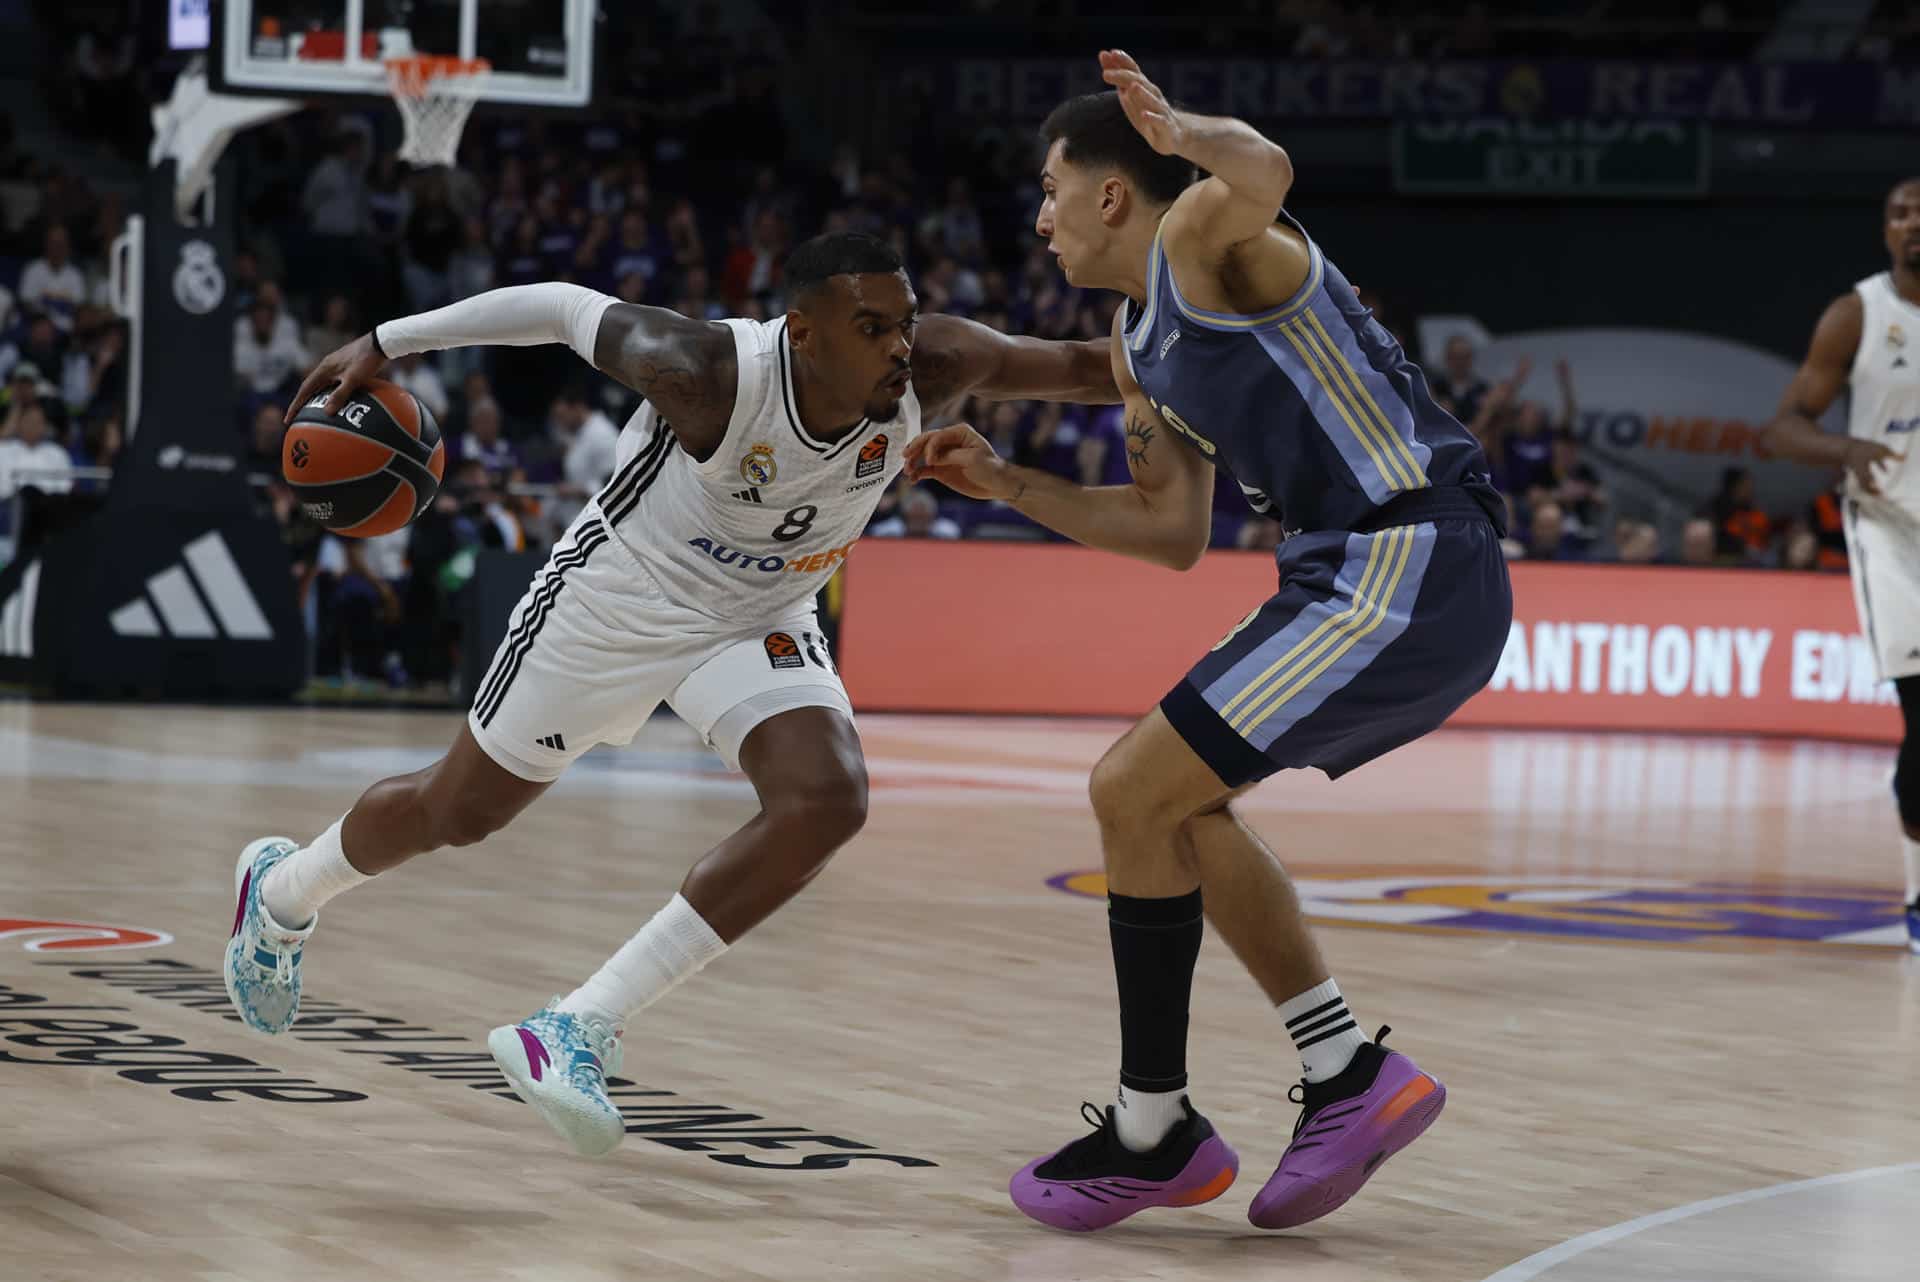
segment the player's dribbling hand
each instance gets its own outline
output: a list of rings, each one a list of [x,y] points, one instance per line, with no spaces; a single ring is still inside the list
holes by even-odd
[[[967,424],[956,424],[914,437],[905,448],[905,475],[910,482],[932,479],[965,496],[978,499],[1002,499],[1010,497],[1015,491],[1007,465],[997,454],[990,443]]]
[[[1850,439],[1846,448],[1844,463],[1858,486],[1866,495],[1881,496],[1880,481],[1874,472],[1883,464],[1891,466],[1900,463],[1906,456],[1882,443],[1863,439]]]
[[[322,359],[307,376],[287,410],[284,421],[289,422],[320,388],[336,385],[325,406],[326,414],[337,414],[353,392],[375,379],[388,360],[375,348],[370,335],[362,335]]]
[[[1122,50],[1103,50],[1099,55],[1103,80],[1117,90],[1120,101],[1130,122],[1156,152],[1165,155],[1179,154],[1185,141],[1186,128],[1181,114],[1172,107],[1161,90],[1146,77],[1132,57]]]

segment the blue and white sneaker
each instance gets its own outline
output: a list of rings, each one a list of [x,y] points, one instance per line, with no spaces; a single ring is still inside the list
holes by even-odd
[[[619,1027],[607,1020],[558,1010],[559,997],[520,1024],[497,1027],[489,1033],[488,1048],[513,1090],[582,1155],[597,1157],[611,1152],[624,1138],[626,1122],[606,1094],[605,1076],[618,1072],[622,1059]]]
[[[1917,899],[1908,905],[1905,913],[1910,953],[1920,957],[1920,899]]]
[[[304,944],[312,934],[318,917],[299,930],[289,930],[273,920],[261,900],[261,889],[267,872],[299,849],[298,844],[284,837],[263,837],[252,842],[239,854],[234,877],[236,904],[233,931],[225,951],[224,972],[226,990],[237,1012],[250,1028],[276,1035],[290,1027],[297,1016],[301,990],[300,958]]]

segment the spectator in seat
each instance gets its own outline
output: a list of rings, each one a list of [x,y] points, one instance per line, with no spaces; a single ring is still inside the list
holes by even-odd
[[[961,537],[959,524],[939,514],[938,500],[926,489],[914,488],[907,491],[900,503],[898,513],[869,527],[868,534],[881,538],[925,538],[953,540]]]
[[[390,380],[409,391],[427,408],[444,433],[450,404],[450,400],[444,381],[434,367],[419,354],[412,354],[394,361],[388,375]]]
[[[1681,563],[1690,566],[1710,566],[1716,564],[1716,533],[1713,521],[1704,517],[1696,517],[1687,522],[1682,533]]]
[[[26,334],[19,342],[0,347],[0,378],[12,379],[16,366],[23,361],[36,367],[36,383],[49,371],[59,371],[63,365],[66,340],[51,318],[43,313],[29,319]]]
[[[1715,556],[1720,559],[1751,562],[1763,560],[1769,552],[1773,535],[1772,522],[1755,500],[1755,482],[1750,468],[1730,467],[1724,470],[1719,490],[1703,514],[1712,521],[1715,533]]]
[[[1568,535],[1566,514],[1559,504],[1548,499],[1534,503],[1529,521],[1528,558],[1535,560],[1581,560],[1580,545]]]
[[[65,493],[72,488],[72,461],[67,450],[51,438],[51,426],[44,406],[36,403],[21,406],[10,418],[12,433],[0,441],[0,499],[10,499],[22,488],[31,487],[46,493]]]
[[[45,233],[43,254],[28,264],[20,279],[19,297],[21,303],[50,317],[57,328],[63,332],[71,330],[76,309],[87,299],[87,280],[71,256],[71,243],[68,230],[63,223],[50,224]]]
[[[1432,392],[1462,424],[1471,423],[1479,412],[1481,404],[1489,390],[1489,383],[1475,371],[1476,351],[1470,339],[1457,333],[1445,342],[1443,363],[1444,373],[1432,383]]]
[[[1844,531],[1843,498],[1838,488],[1829,488],[1815,498],[1808,511],[1807,525],[1815,541],[1814,568],[1826,571],[1845,572],[1849,566],[1849,554]]]
[[[468,408],[466,431],[459,441],[459,457],[465,463],[478,463],[488,475],[503,477],[520,467],[518,452],[502,435],[502,414],[497,401],[487,399],[474,402]]]
[[[243,394],[267,397],[289,394],[312,363],[312,358],[298,339],[297,328],[290,324],[283,326],[277,291],[264,284],[246,314],[236,325],[233,361],[237,384]]]
[[[315,353],[330,353],[350,342],[362,332],[356,323],[352,301],[345,293],[335,292],[327,296],[322,307],[319,323],[309,327],[308,344]]]

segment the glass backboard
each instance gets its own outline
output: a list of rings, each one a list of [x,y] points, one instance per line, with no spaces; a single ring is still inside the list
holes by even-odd
[[[388,94],[385,59],[427,54],[486,59],[493,66],[483,100],[531,105],[584,107],[591,95],[592,47],[596,0],[227,0],[216,7],[213,67],[214,86],[223,92],[305,97],[328,94]]]

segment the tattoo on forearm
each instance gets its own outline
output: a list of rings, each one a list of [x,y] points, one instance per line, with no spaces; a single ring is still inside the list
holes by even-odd
[[[1155,433],[1154,427],[1138,414],[1129,414],[1125,427],[1126,445],[1128,460],[1131,467],[1137,468],[1146,465],[1147,452]]]

